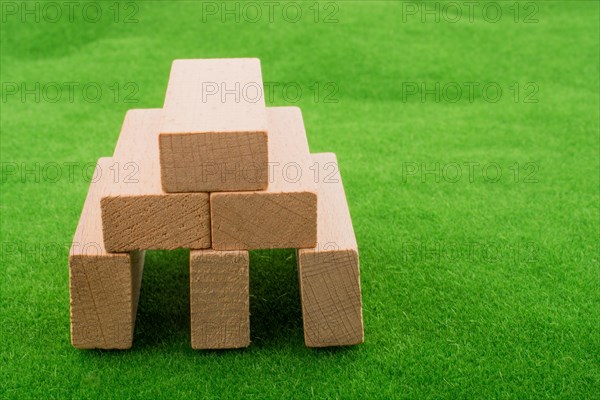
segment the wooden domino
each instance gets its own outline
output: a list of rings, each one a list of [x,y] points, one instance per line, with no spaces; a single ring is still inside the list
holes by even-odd
[[[191,319],[191,335],[192,349],[222,349],[247,347],[250,343],[249,282],[249,256],[247,251],[192,250],[190,254],[190,297]]]
[[[277,248],[302,248],[315,246],[317,233],[317,201],[316,186],[311,167],[311,160],[301,112],[297,107],[275,107],[267,109],[269,128],[269,145],[270,181],[266,191],[217,192],[210,195],[211,208],[212,248],[219,250],[239,250]]]
[[[204,60],[175,60],[172,65],[164,106],[159,138],[162,184],[165,192],[222,191],[255,190],[266,189],[268,182],[267,121],[260,61],[256,59],[208,59]]]
[[[299,249],[297,255],[301,293],[305,343],[309,347],[320,347],[353,345],[362,343],[364,338],[358,250],[350,215],[335,155],[332,153],[312,154],[313,163],[320,168],[334,165],[338,175],[319,179],[318,194],[318,222],[317,247],[310,249]]]
[[[129,111],[126,115],[110,166],[102,171],[103,192],[101,202],[104,242],[108,252],[124,252],[140,249],[160,249],[169,250],[179,248],[201,249],[210,247],[210,224],[209,195],[205,193],[165,193],[162,189],[160,181],[160,169],[158,151],[158,131],[161,115],[161,109],[138,109]]]
[[[101,187],[100,182],[93,182],[90,187],[76,231],[70,251],[69,260],[71,339],[72,345],[77,348],[126,349],[132,346],[134,328],[144,261],[144,251],[115,254],[109,253],[104,246],[100,208],[100,197]],[[99,159],[96,169],[97,173],[110,166],[110,158]]]

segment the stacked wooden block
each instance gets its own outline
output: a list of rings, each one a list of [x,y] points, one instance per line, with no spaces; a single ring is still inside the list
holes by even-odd
[[[314,347],[353,345],[363,342],[362,310],[357,245],[335,155],[331,153],[310,154],[301,112],[295,107],[265,107],[260,62],[256,59],[216,59],[212,60],[176,60],[173,64],[163,108],[130,110],[126,116],[113,156],[98,161],[94,180],[90,187],[70,252],[71,333],[72,343],[77,348],[131,348],[143,268],[145,250],[190,248],[191,342],[194,349],[241,348],[250,344],[249,283],[249,249],[296,248],[297,255],[306,346]],[[127,175],[114,172],[124,168],[134,172]]]

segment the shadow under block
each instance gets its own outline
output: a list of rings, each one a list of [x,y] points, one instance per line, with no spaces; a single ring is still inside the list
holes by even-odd
[[[314,249],[298,249],[298,264],[302,306],[305,342],[308,347],[320,347],[354,345],[364,342],[358,250],[350,215],[335,155],[332,153],[312,154],[312,160],[320,166],[335,162],[337,177],[320,181],[318,192],[318,245]]]
[[[170,250],[178,248],[186,248],[201,249],[210,247],[210,214],[208,193],[166,193],[161,189],[158,150],[158,127],[161,115],[161,109],[140,109],[128,111],[111,162],[101,170],[103,187],[101,203],[105,246],[109,252],[123,252],[141,249],[145,250],[156,249]]]
[[[262,190],[268,185],[268,145],[267,122],[260,60],[249,59],[203,59],[175,60],[172,66],[163,109],[159,140],[162,187],[167,192]]]
[[[193,349],[222,349],[247,347],[250,343],[249,281],[249,255],[247,251],[191,250],[190,255],[190,295],[191,317],[191,340]]]
[[[269,144],[270,176],[269,187],[263,191],[219,192],[210,194],[212,235],[212,248],[219,250],[242,250],[276,248],[302,248],[315,246],[317,237],[317,201],[316,186],[311,169],[311,160],[301,112],[297,107],[275,107],[267,109],[269,125]]]
[[[128,253],[108,253],[103,244],[102,223],[100,213],[100,189],[99,182],[91,183],[70,251],[69,261],[71,341],[74,348],[125,349],[132,347],[135,321],[141,283],[145,253],[141,250]],[[100,159],[96,171],[98,172],[102,164],[107,165],[110,159]]]

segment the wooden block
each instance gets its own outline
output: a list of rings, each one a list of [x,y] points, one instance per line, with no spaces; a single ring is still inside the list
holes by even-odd
[[[319,347],[353,345],[362,343],[364,339],[362,313],[358,250],[356,241],[335,154],[331,153],[312,154],[312,160],[318,168],[327,169],[334,164],[337,175],[319,179],[318,196],[318,245],[314,249],[298,249],[298,264],[303,316],[305,342],[308,347]]]
[[[101,187],[99,182],[94,182],[90,186],[70,251],[69,264],[71,335],[72,345],[77,348],[126,349],[132,346],[135,321],[144,261],[144,251],[138,252],[116,254],[107,252],[103,243],[102,224],[100,212],[100,201]],[[110,166],[110,159],[100,159],[96,168],[97,172]]]
[[[208,193],[166,193],[161,189],[158,150],[158,130],[161,114],[161,109],[140,109],[129,111],[126,116],[110,167],[102,170],[103,192],[101,204],[105,246],[109,252],[124,252],[139,249],[160,249],[169,250],[179,248],[201,249],[210,247],[210,214]]]
[[[253,191],[221,193],[211,193],[211,219],[213,248],[220,250],[245,250],[250,249],[314,247],[316,243],[317,205],[316,185],[310,168],[311,162],[301,111],[296,107],[276,107],[267,109],[269,125],[269,138],[270,180],[268,189],[264,191]]]
[[[191,315],[191,333],[192,349],[222,349],[247,347],[250,343],[249,284],[249,256],[247,251],[230,251],[199,250],[190,252],[190,293]]]
[[[260,190],[266,188],[268,183],[267,121],[260,63],[259,59],[193,59],[189,60],[177,60],[173,62],[163,109],[163,117],[160,127],[160,151],[162,186],[167,192]]]

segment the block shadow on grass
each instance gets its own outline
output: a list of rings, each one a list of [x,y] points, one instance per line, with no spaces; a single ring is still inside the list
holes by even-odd
[[[176,250],[172,251],[147,251],[146,255],[134,337],[133,349],[162,346],[189,346],[190,336],[189,306],[190,302],[189,281],[189,250]]]
[[[271,250],[250,251],[250,295],[251,333],[252,347],[278,347],[286,342],[293,347],[303,347],[303,336],[300,294],[295,249],[271,249]]]

